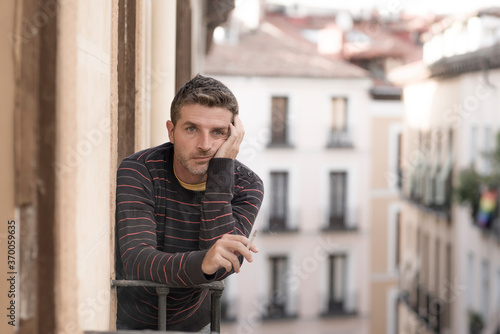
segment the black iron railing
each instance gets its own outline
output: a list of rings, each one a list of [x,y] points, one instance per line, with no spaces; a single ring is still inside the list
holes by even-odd
[[[420,285],[417,284],[412,286],[409,290],[403,290],[400,295],[400,299],[406,304],[419,321],[425,323],[426,327],[434,333],[439,334],[443,332],[444,330],[449,328],[449,324],[447,320],[450,305],[428,291]]]
[[[158,295],[158,331],[166,331],[166,321],[167,299],[170,289],[175,287],[150,281],[136,280],[112,280],[112,287],[151,287],[155,288]],[[220,280],[215,282],[186,287],[187,288],[194,288],[209,289],[211,293],[211,332],[220,332],[221,306],[220,298],[221,298],[224,288],[224,283]]]

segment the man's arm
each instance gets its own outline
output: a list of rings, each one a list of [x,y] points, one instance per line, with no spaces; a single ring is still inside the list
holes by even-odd
[[[231,267],[230,262],[234,271],[238,272],[241,259],[237,259],[236,255],[242,255],[248,260],[252,254],[246,249],[246,244],[261,205],[264,191],[262,181],[251,171],[241,166],[236,171],[234,159],[238,152],[244,133],[243,126],[239,117],[234,116],[234,125],[230,124],[230,135],[226,142],[222,145],[210,163],[207,173],[207,180],[205,193],[202,202],[200,238],[200,249],[206,249],[213,248],[206,256],[203,262],[203,268],[211,268],[211,272],[217,265],[227,270],[218,273],[215,278],[219,279],[226,275]],[[244,236],[244,242],[240,242],[238,249],[245,248],[243,251],[235,251],[231,242],[231,249],[226,249],[227,239],[229,234]],[[234,184],[236,174],[238,174],[238,185]],[[257,252],[256,247],[252,247],[250,251]],[[212,273],[203,269],[206,274]],[[232,237],[231,241],[236,242]]]
[[[116,216],[116,236],[119,248],[118,255],[123,263],[126,279],[147,280],[177,286],[186,286],[210,282],[201,270],[201,265],[207,250],[179,253],[167,253],[157,250],[156,222],[154,212],[155,198],[153,185],[150,174],[144,164],[135,160],[127,159],[122,162],[117,173]]]

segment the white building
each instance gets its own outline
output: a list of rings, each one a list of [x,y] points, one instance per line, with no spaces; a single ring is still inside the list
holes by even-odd
[[[402,212],[403,230],[401,240],[405,271],[401,281],[403,301],[400,307],[400,333],[430,332],[453,333],[498,333],[500,329],[500,233],[498,218],[487,228],[479,227],[469,208],[452,203],[452,185],[457,186],[457,176],[461,170],[472,168],[481,174],[489,174],[493,167],[483,153],[494,150],[496,134],[500,131],[500,117],[498,113],[500,76],[500,22],[498,9],[488,9],[461,19],[450,18],[433,27],[424,46],[424,62],[393,72],[393,78],[404,84],[405,108],[405,122],[403,156],[404,195],[407,199]],[[473,331],[474,323],[481,324]]]
[[[259,233],[255,242],[261,250],[252,264],[245,264],[242,272],[227,279],[223,298],[226,302],[225,316],[236,321],[223,324],[222,332],[241,333],[287,333],[298,332],[323,333],[333,329],[338,332],[369,333],[369,221],[368,211],[370,179],[370,101],[369,90],[372,84],[367,72],[344,61],[327,59],[317,54],[316,49],[309,44],[294,38],[271,24],[264,22],[258,30],[241,35],[238,42],[215,45],[206,60],[205,72],[228,85],[239,101],[241,117],[245,125],[246,136],[240,150],[239,159],[250,166],[264,181],[266,192],[261,212],[256,223]]]

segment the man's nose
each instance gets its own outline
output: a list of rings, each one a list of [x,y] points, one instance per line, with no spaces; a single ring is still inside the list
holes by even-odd
[[[198,143],[198,149],[204,151],[209,151],[211,147],[211,139],[208,133],[202,133],[199,138]]]

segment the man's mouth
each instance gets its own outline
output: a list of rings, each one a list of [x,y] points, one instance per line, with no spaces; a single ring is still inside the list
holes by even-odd
[[[197,157],[193,157],[193,160],[201,162],[205,161],[209,161],[212,157],[213,156],[201,156]]]

